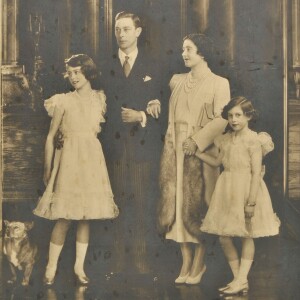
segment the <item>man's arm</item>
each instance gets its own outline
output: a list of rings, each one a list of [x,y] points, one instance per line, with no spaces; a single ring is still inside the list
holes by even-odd
[[[125,124],[126,123],[140,122],[141,124],[143,121],[143,114],[145,114],[144,112],[131,109],[122,107],[121,109],[123,110],[121,112],[122,120]]]
[[[127,108],[122,107],[121,115],[122,117],[122,121],[125,123],[132,123],[137,122],[141,123],[141,126],[144,127],[146,126],[147,120],[147,116],[145,112],[143,111],[139,111]],[[159,117],[160,111],[160,102],[158,103],[150,106],[152,107],[148,110],[148,106],[146,112],[154,118],[156,119]]]

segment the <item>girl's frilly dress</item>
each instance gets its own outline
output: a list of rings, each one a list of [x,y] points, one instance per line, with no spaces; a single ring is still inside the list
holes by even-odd
[[[273,211],[271,199],[267,188],[263,179],[264,167],[262,170],[262,174],[260,183],[257,194],[254,215],[252,218],[245,218],[244,208],[249,196],[251,179],[251,156],[256,151],[261,151],[263,156],[274,149],[274,145],[270,136],[264,132],[258,134],[250,129],[239,138],[235,137],[234,133],[229,132],[215,139],[215,144],[221,151],[224,170],[219,177],[212,197],[208,211],[201,227],[201,231],[222,236],[226,236],[249,237],[253,238],[277,235],[279,232],[280,221]]]
[[[63,136],[63,141],[61,149],[55,149],[55,155],[49,183],[34,212],[38,216],[53,220],[61,218],[70,220],[97,219],[110,219],[118,217],[119,211],[114,201],[102,147],[96,135],[101,131],[100,123],[105,122],[104,115],[106,111],[106,99],[105,94],[101,91],[92,91],[91,96],[89,100],[82,100],[77,92],[75,91],[65,94],[58,94],[45,101],[45,107],[50,117],[52,117],[55,110],[61,110],[63,114],[60,130]]]

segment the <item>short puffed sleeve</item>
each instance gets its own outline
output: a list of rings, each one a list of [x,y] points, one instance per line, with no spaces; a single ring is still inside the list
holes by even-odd
[[[44,101],[44,106],[47,112],[50,117],[53,117],[54,112],[55,108],[56,110],[60,110],[62,113],[65,109],[65,94],[57,94]]]
[[[270,152],[274,149],[274,144],[271,137],[268,133],[264,132],[256,133],[253,132],[253,133],[252,137],[248,140],[248,144],[250,155],[254,153],[256,151],[261,151],[262,155],[264,156]]]
[[[272,140],[272,138],[268,133],[264,132],[259,132],[257,136],[262,148],[262,153],[264,157],[266,155],[270,152],[274,150],[274,144]]]

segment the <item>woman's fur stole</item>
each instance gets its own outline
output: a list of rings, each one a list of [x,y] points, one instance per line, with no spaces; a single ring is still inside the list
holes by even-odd
[[[183,170],[183,223],[191,235],[199,238],[201,234],[200,228],[202,220],[207,210],[207,206],[204,200],[204,189],[203,168],[203,164],[199,158],[195,156],[185,156]],[[158,225],[160,233],[165,233],[169,231],[175,221],[176,209],[176,157],[175,150],[171,141],[167,141],[163,150],[160,169],[160,185],[161,195],[158,207]]]

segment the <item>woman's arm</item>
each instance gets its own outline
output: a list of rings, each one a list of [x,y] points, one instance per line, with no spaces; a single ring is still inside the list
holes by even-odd
[[[254,209],[256,204],[256,198],[261,179],[262,153],[261,148],[260,146],[260,150],[254,151],[251,157],[251,177],[250,190],[249,197],[245,206],[245,213],[246,217],[253,217],[254,213]]]
[[[63,115],[63,110],[56,107],[54,110],[54,112],[49,131],[46,141],[45,148],[44,169],[44,176],[43,181],[44,179],[44,184],[47,186],[51,173],[51,167],[54,150],[54,139],[55,135],[57,132],[61,122]]]
[[[196,156],[200,158],[200,159],[208,164],[213,167],[219,167],[222,163],[221,151],[220,153],[219,151],[219,155],[216,157],[214,157],[208,154],[203,152],[197,151],[196,154]]]
[[[192,138],[196,143],[198,149],[202,152],[213,143],[214,139],[223,132],[228,122],[220,116],[222,112],[224,106],[230,101],[230,92],[229,83],[227,79],[219,77],[217,77],[215,84],[216,88],[214,92],[214,98],[211,109],[212,119],[208,123],[199,125],[205,126],[193,134]]]

